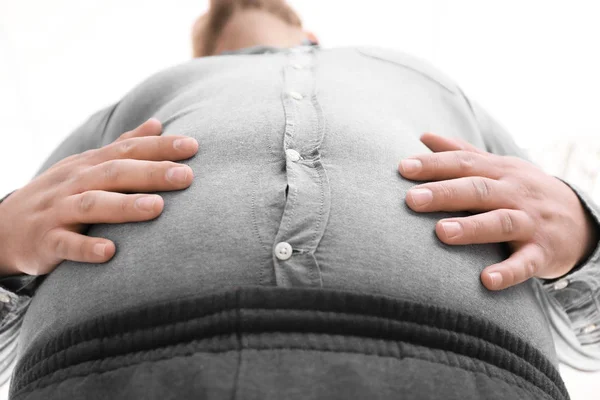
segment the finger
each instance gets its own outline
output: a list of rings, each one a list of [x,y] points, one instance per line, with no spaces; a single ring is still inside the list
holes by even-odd
[[[421,137],[421,141],[431,150],[434,152],[457,151],[460,150],[469,151],[482,154],[485,154],[486,152],[461,139],[455,138],[448,138],[431,133],[424,133]]]
[[[487,211],[502,208],[514,208],[514,203],[512,189],[509,183],[492,179],[480,177],[468,177],[441,181],[414,186],[407,192],[406,201],[407,205],[416,212],[450,211]]]
[[[114,141],[117,142],[125,140],[136,137],[157,136],[161,134],[162,130],[162,124],[157,118],[151,118],[146,121],[134,129],[130,131],[124,133]]]
[[[193,182],[193,170],[188,166],[167,161],[158,162],[126,159],[128,160],[113,160],[82,170],[73,180],[73,184],[67,189],[72,193],[81,193],[92,190],[99,190],[131,193],[136,192],[147,192],[180,190],[186,188]]]
[[[75,195],[69,196],[63,200],[57,209],[60,221],[65,224],[121,223],[145,221],[158,217],[164,208],[164,201],[160,196],[139,194],[129,195],[118,193],[96,190]]]
[[[104,147],[93,152],[85,161],[89,164],[99,164],[103,162],[115,159],[129,159],[155,161],[161,161],[168,160],[175,161],[188,159],[198,152],[198,143],[194,138],[183,136],[160,136],[158,137],[138,137],[112,143]]]
[[[490,290],[501,290],[523,282],[535,276],[544,264],[545,260],[544,254],[540,246],[534,243],[529,243],[524,246],[514,253],[506,260],[500,263],[492,265],[484,269],[481,274],[481,279],[484,286]]]
[[[143,123],[133,130],[122,134],[122,135],[113,142],[113,144],[118,143],[131,138],[150,136],[159,136],[162,131],[162,125],[157,119],[151,118]],[[55,164],[54,167],[65,167],[70,169],[72,164],[94,159],[103,148],[98,149],[91,149],[84,152],[72,155],[63,159]],[[96,164],[100,161],[96,160]]]
[[[97,263],[104,263],[111,259],[114,255],[116,250],[114,243],[106,239],[86,236],[72,231],[55,229],[49,236],[49,247],[52,254],[57,258],[61,260],[69,260],[78,262]]]
[[[436,233],[439,239],[446,244],[455,245],[459,245],[489,243],[496,243],[516,241],[527,241],[533,236],[535,229],[535,225],[533,221],[526,212],[519,210],[501,209],[463,218],[450,218],[439,221],[436,225]]]
[[[444,180],[470,176],[480,176],[495,179],[500,177],[502,173],[498,159],[490,154],[481,154],[465,151],[450,151],[446,152],[427,154],[417,156],[402,160],[398,168],[400,173],[406,178],[413,180]]]

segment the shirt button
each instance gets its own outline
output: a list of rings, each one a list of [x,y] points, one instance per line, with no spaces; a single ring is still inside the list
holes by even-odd
[[[0,293],[0,302],[3,303],[9,303],[10,301],[10,296],[4,293]]]
[[[299,94],[301,93],[294,91],[290,91],[289,94],[293,99],[298,100],[302,100],[303,98],[302,94]]]
[[[597,326],[595,324],[591,324],[587,326],[581,331],[585,334],[589,334],[593,332],[597,329]]]
[[[291,257],[292,253],[292,247],[289,243],[285,242],[279,242],[275,247],[275,255],[278,259],[283,261],[287,260]]]
[[[554,284],[553,286],[554,290],[561,290],[565,288],[569,285],[569,281],[566,279],[562,279]]]
[[[299,153],[295,150],[293,149],[289,149],[285,151],[287,156],[292,162],[296,162],[299,161],[301,157]]]

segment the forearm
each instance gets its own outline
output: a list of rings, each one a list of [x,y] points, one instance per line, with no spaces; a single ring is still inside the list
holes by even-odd
[[[1,199],[0,200],[0,278],[20,273],[14,266],[14,263],[10,255],[12,252],[9,244],[10,232],[10,226],[7,215],[5,213],[6,206],[3,204],[5,199],[12,193],[10,193]]]

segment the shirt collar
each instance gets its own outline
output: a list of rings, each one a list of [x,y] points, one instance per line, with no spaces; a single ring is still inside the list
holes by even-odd
[[[263,45],[244,48],[231,51],[224,51],[218,55],[239,55],[260,54],[279,53],[287,51],[291,49],[303,48],[308,47],[319,47],[315,44],[306,39],[298,46],[290,48],[286,48],[270,46],[263,46]]]

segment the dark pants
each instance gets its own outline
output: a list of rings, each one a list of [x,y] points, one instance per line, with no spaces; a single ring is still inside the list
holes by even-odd
[[[376,399],[569,399],[557,370],[541,353],[528,343],[486,321],[439,308],[387,298],[322,290],[267,288],[241,288],[236,290],[130,310],[90,321],[84,325],[67,329],[52,341],[32,346],[32,351],[22,357],[13,376],[11,395],[14,399],[225,399],[341,399],[355,398]]]

